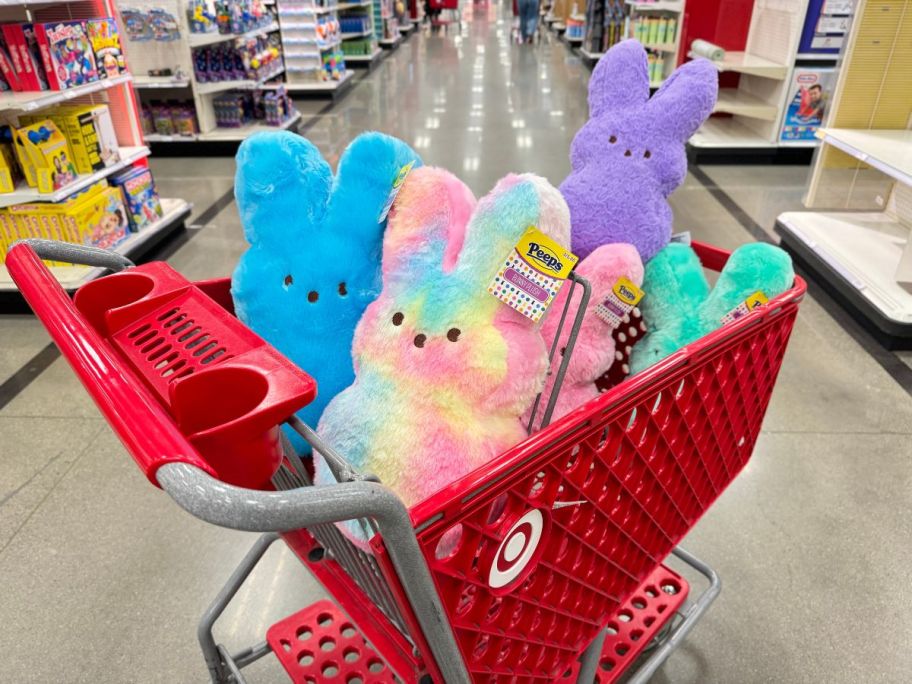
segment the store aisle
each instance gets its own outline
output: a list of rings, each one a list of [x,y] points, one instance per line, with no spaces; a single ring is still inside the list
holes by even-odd
[[[669,683],[904,681],[911,668],[912,598],[904,589],[908,553],[897,541],[912,538],[912,477],[908,464],[912,401],[899,382],[813,297],[804,304],[753,462],[687,540],[687,547],[715,566],[726,585],[720,600],[655,681]],[[194,637],[198,617],[255,537],[198,523],[147,483],[124,452],[64,363],[48,347],[48,337],[33,319],[0,317],[0,408],[0,584],[5,590],[0,606],[0,680],[14,682],[203,682],[206,674]],[[511,45],[509,17],[497,5],[465,6],[462,31],[413,36],[329,110],[320,102],[303,103],[305,132],[334,164],[348,140],[372,127],[405,138],[431,163],[451,169],[481,195],[509,171],[535,171],[557,185],[568,172],[567,150],[574,131],[585,121],[587,69],[561,44],[546,36],[541,46]],[[771,233],[773,215],[799,206],[806,168],[697,168],[673,198],[677,228],[727,248]],[[231,194],[234,161],[228,159],[152,159],[161,192],[193,200],[195,207],[186,236],[165,250],[170,262],[192,279],[228,275],[245,245]],[[217,637],[235,648],[261,640],[268,625],[320,596],[320,589],[287,550],[275,548],[252,577],[217,630]],[[282,682],[281,668],[270,658],[248,670],[250,682]]]

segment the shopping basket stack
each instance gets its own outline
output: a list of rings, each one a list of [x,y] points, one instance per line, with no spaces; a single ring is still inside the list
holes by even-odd
[[[161,263],[126,270],[86,285],[72,303],[28,244],[18,244],[6,259],[11,275],[139,466],[182,506],[202,519],[231,528],[279,533],[336,600],[312,605],[272,627],[265,642],[232,655],[213,641],[212,625],[277,534],[263,535],[203,617],[199,637],[213,681],[244,681],[240,669],[273,650],[295,681],[394,681],[482,682],[615,681],[647,647],[654,651],[631,681],[643,681],[660,665],[719,591],[714,573],[676,545],[746,464],[754,447],[805,287],[800,279],[784,294],[599,396],[408,511],[388,489],[355,473],[337,486],[311,487],[308,471],[292,452],[280,450],[277,425],[313,396],[313,382],[233,318],[227,279],[192,284]],[[684,609],[688,583],[661,563],[672,552],[714,580],[710,591]],[[353,546],[332,523],[353,518],[367,518],[379,528],[368,553]],[[43,257],[115,266],[99,254],[34,242]],[[694,244],[705,268],[720,270],[728,256],[722,250]],[[684,616],[673,639],[657,645],[653,637],[677,612]],[[298,420],[293,427],[331,459],[345,463]],[[282,461],[269,486],[262,473]]]

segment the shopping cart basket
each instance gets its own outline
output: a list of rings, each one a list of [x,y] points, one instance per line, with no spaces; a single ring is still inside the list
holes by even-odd
[[[653,651],[628,681],[648,680],[697,621],[721,589],[715,573],[676,545],[750,459],[806,285],[799,277],[788,292],[601,395],[411,509],[371,477],[355,473],[305,425],[293,418],[290,423],[333,465],[341,484],[312,487],[307,469],[291,451],[282,449],[276,424],[313,396],[313,382],[233,319],[228,280],[190,283],[162,263],[129,269],[83,286],[72,302],[40,261],[40,256],[120,270],[130,263],[100,250],[28,240],[11,248],[6,263],[14,280],[143,472],[191,514],[220,526],[263,533],[204,616],[197,632],[213,682],[243,682],[242,667],[273,651],[296,682],[477,682],[616,681],[647,648]],[[263,643],[233,654],[213,640],[211,627],[271,543],[281,537],[336,600],[315,603],[270,628]],[[685,605],[687,582],[661,563],[672,552],[711,580],[701,596]],[[365,518],[379,529],[367,554],[346,541],[333,522]],[[720,270],[729,254],[705,245],[693,245],[706,268]],[[282,464],[266,486],[261,460]],[[671,634],[657,645],[654,638],[662,627]]]

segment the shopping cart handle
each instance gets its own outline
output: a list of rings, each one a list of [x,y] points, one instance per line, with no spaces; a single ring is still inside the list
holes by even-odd
[[[111,251],[95,247],[50,240],[28,238],[14,243],[13,247],[21,243],[28,244],[41,259],[105,268],[117,272],[134,266],[133,262],[121,255]]]
[[[41,250],[51,242],[42,240],[26,240],[15,243],[7,254],[6,268],[28,304],[42,323],[98,407],[147,477],[156,485],[155,473],[162,464],[177,462],[187,463],[214,475],[213,470],[188,442],[161,405],[139,379],[132,376],[110,346],[77,310],[73,302],[50,271],[42,262],[32,243],[38,242]],[[96,262],[107,267],[114,261]]]

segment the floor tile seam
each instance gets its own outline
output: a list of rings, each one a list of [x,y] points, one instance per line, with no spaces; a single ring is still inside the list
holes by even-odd
[[[841,430],[765,430],[761,430],[761,435],[806,435],[810,436],[817,435],[860,436],[891,436],[900,437],[912,435],[912,428],[908,431],[860,430],[851,430],[847,431]]]
[[[25,518],[16,528],[10,537],[0,549],[0,559],[25,526],[44,504],[51,495],[93,445],[95,441],[103,432],[106,426],[102,425],[94,432],[84,448],[80,451],[63,473],[56,479],[41,499],[32,509]],[[54,460],[64,453],[62,450]]]

